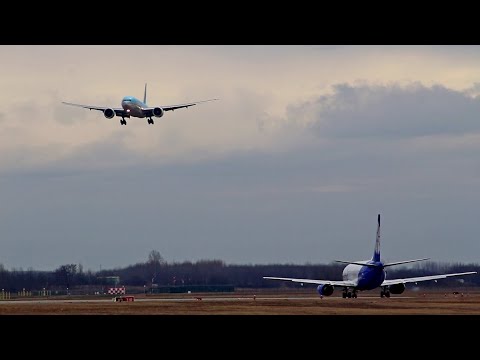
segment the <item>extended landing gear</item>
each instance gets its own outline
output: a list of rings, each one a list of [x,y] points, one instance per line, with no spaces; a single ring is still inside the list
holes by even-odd
[[[342,298],[357,298],[357,295],[356,290],[351,291],[350,293],[346,287],[342,293]]]
[[[388,288],[386,287],[385,287],[381,290],[380,294],[381,298],[385,297],[389,298],[390,296],[390,292]]]
[[[127,125],[127,123],[125,119],[123,117],[121,121],[120,119],[120,124],[123,125]]]
[[[151,117],[147,120],[148,124],[152,124],[153,126],[154,122],[154,121]]]

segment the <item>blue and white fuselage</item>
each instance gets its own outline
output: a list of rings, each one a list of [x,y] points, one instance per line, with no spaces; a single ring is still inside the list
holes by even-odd
[[[148,107],[145,103],[136,98],[132,96],[127,96],[122,99],[121,105],[122,107],[125,111],[127,115],[124,117],[129,117],[131,116],[141,118],[145,118],[146,116],[145,111]]]
[[[350,281],[356,284],[355,288],[360,291],[365,290],[371,290],[381,286],[386,277],[386,273],[383,269],[383,262],[365,261],[358,261],[357,263],[365,262],[367,264],[373,265],[376,267],[369,266],[365,266],[354,264],[350,264],[345,267],[342,273],[342,277],[344,281]]]

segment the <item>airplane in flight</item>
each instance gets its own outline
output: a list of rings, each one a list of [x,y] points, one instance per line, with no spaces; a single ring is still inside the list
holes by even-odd
[[[300,283],[318,284],[317,291],[320,296],[329,296],[333,294],[335,287],[343,288],[342,298],[357,298],[357,291],[372,290],[379,287],[381,288],[380,297],[390,297],[390,294],[400,294],[404,292],[407,283],[415,283],[425,281],[441,279],[449,277],[476,274],[476,271],[435,275],[398,279],[386,279],[386,273],[385,268],[391,266],[427,260],[428,258],[401,261],[386,263],[382,262],[380,258],[380,214],[378,214],[378,223],[374,253],[371,260],[355,261],[345,261],[335,260],[336,262],[349,264],[344,269],[342,275],[343,280],[339,281],[325,280],[273,277],[262,277],[265,279],[290,281]]]
[[[145,86],[143,102],[132,96],[126,96],[122,99],[121,108],[115,108],[96,106],[77,104],[66,102],[62,102],[63,104],[81,107],[86,109],[102,111],[106,118],[110,119],[116,116],[123,117],[120,121],[120,125],[127,125],[127,122],[125,118],[135,117],[140,118],[147,118],[147,124],[154,124],[153,117],[162,117],[166,111],[173,111],[177,109],[190,107],[202,103],[220,99],[212,99],[182,104],[150,107],[146,104],[147,94],[147,83]]]

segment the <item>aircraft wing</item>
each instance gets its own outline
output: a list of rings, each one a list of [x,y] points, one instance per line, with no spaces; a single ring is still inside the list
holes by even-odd
[[[107,109],[111,109],[115,111],[116,116],[128,115],[124,112],[126,111],[122,108],[113,108],[96,106],[86,105],[70,103],[66,102],[62,102],[63,104],[80,107],[92,110],[96,110],[104,112]]]
[[[385,286],[403,283],[403,284],[408,283],[426,281],[441,279],[443,279],[449,277],[467,275],[474,274],[478,273],[475,270],[471,272],[456,273],[444,274],[427,276],[408,278],[400,279],[384,280],[382,284],[379,286]]]
[[[305,279],[293,278],[271,277],[263,277],[264,279],[289,281],[301,283],[322,284],[327,284],[335,286],[356,286],[356,283],[355,283],[351,281],[339,281],[323,280]]]
[[[194,102],[189,103],[172,105],[160,106],[164,111],[171,111],[182,108],[187,108],[196,105],[200,103],[208,102],[218,100],[220,99],[207,99],[209,100],[205,100]],[[149,108],[144,108],[144,111],[153,111],[154,107],[147,107]]]

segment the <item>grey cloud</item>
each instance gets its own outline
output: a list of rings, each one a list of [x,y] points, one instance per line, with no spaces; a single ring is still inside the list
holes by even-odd
[[[38,123],[38,118],[45,113],[46,108],[39,105],[36,101],[29,99],[19,103],[15,103],[9,110],[13,117],[17,119],[21,119],[22,123]]]
[[[247,152],[219,160],[194,164],[161,166],[145,165],[138,160],[131,165],[116,168],[80,169],[65,170],[65,164],[51,164],[36,171],[1,178],[0,195],[9,206],[0,209],[0,224],[3,231],[3,248],[1,261],[7,266],[30,264],[36,268],[51,269],[67,261],[81,262],[88,268],[124,266],[145,258],[149,250],[156,248],[169,260],[195,260],[203,258],[220,258],[233,263],[314,262],[327,262],[340,255],[351,258],[367,258],[373,246],[376,214],[380,211],[385,217],[385,256],[394,261],[415,256],[431,256],[437,260],[447,260],[453,256],[456,261],[469,260],[473,251],[467,235],[476,229],[475,214],[478,197],[471,194],[449,193],[440,188],[436,197],[418,200],[410,191],[399,195],[392,190],[395,184],[384,188],[394,176],[381,163],[365,161],[363,173],[368,175],[377,166],[378,186],[351,192],[347,183],[363,177],[355,163],[363,156],[354,157],[351,162],[330,162],[328,151],[323,153],[317,149],[300,149],[283,154],[263,154]],[[110,152],[122,141],[113,138],[108,144],[85,148],[85,159],[95,153]],[[455,236],[465,249],[447,253],[450,236]],[[419,188],[414,178],[410,185]],[[311,192],[297,190],[311,187]]]
[[[77,145],[74,151],[70,152],[64,152],[64,143],[46,142],[41,145],[34,145],[26,143],[21,147],[11,149],[8,153],[4,154],[4,161],[8,165],[0,170],[2,176],[18,175],[23,176],[49,176],[53,174],[61,175],[65,173],[76,173],[80,171],[96,170],[104,167],[113,168],[121,166],[127,166],[132,163],[145,162],[142,155],[128,149],[124,142],[133,134],[126,132],[114,132],[110,136],[102,138],[83,145]],[[14,136],[22,136],[21,132],[16,131]],[[61,157],[55,155],[64,153]]]
[[[78,147],[75,152],[61,160],[55,161],[54,167],[60,169],[71,171],[82,170],[80,171],[93,170],[97,170],[104,167],[113,168],[120,166],[127,166],[133,163],[145,162],[142,155],[129,150],[124,141],[129,137],[134,135],[124,132],[117,132],[106,138],[100,139],[94,142]]]
[[[480,99],[472,98],[463,92],[452,90],[440,85],[429,87],[416,83],[408,86],[392,85],[371,85],[367,84],[357,85],[342,84],[334,85],[334,94],[322,96],[313,101],[288,107],[288,120],[295,122],[303,121],[321,136],[332,137],[375,137],[398,138],[412,137],[441,134],[461,134],[480,131],[480,123],[478,119],[480,112]]]
[[[470,87],[464,90],[464,93],[471,96],[476,96],[480,95],[480,83],[478,82],[476,82]]]
[[[309,46],[315,50],[321,50],[319,51],[325,50],[329,51],[330,50],[337,50],[342,49],[346,47],[346,45],[310,45],[312,46]]]
[[[62,104],[60,99],[54,96],[47,104],[41,104],[34,100],[30,99],[21,102],[15,103],[9,108],[9,112],[16,118],[22,119],[22,123],[33,123],[38,124],[40,118],[44,127],[46,118],[53,115],[54,120],[61,123],[69,125],[85,120],[86,116],[88,110],[81,109]],[[3,113],[0,113],[0,122],[4,118]]]
[[[53,105],[53,114],[54,120],[60,123],[67,125],[72,125],[77,122],[84,121],[87,115],[87,110],[63,104],[59,100],[59,102]],[[100,116],[103,116],[102,112],[98,112]]]
[[[88,268],[121,266],[144,260],[151,249],[158,249],[168,261],[219,258],[233,263],[326,262],[339,257],[358,259],[371,257],[375,234],[376,214],[381,212],[384,220],[384,256],[392,261],[424,256],[447,261],[475,261],[479,251],[477,210],[480,199],[480,149],[474,134],[464,139],[463,133],[477,131],[478,100],[471,97],[480,89],[477,84],[464,91],[414,84],[409,86],[362,84],[352,82],[358,78],[384,81],[411,78],[438,82],[465,89],[478,80],[475,48],[452,47],[434,48],[434,57],[430,47],[365,47],[325,48],[321,52],[308,47],[246,47],[170,47],[134,49],[153,55],[139,58],[130,47],[45,47],[38,58],[29,55],[38,49],[26,47],[16,57],[10,48],[0,50],[11,62],[7,68],[13,85],[20,79],[30,85],[25,89],[8,88],[4,96],[15,95],[22,108],[4,109],[3,140],[11,142],[3,156],[16,166],[5,168],[0,177],[0,221],[2,248],[0,262],[8,267],[19,266],[50,270],[66,262],[81,262]],[[151,102],[172,103],[220,96],[221,101],[170,114],[152,128],[143,123],[120,127],[117,118],[106,126],[102,113],[60,105],[60,100],[116,106],[123,95],[142,96],[143,79],[138,86],[115,81],[120,70],[127,68],[139,68],[139,77],[149,80]],[[350,82],[333,88],[333,93],[304,102],[306,95],[340,81]],[[91,122],[77,134],[75,126],[57,126],[77,123],[86,117]],[[304,101],[288,107],[288,119],[283,115],[284,101]],[[115,52],[126,54],[112,64],[110,55]],[[404,62],[420,58],[421,62],[409,64]],[[469,60],[471,68],[461,67]]]

